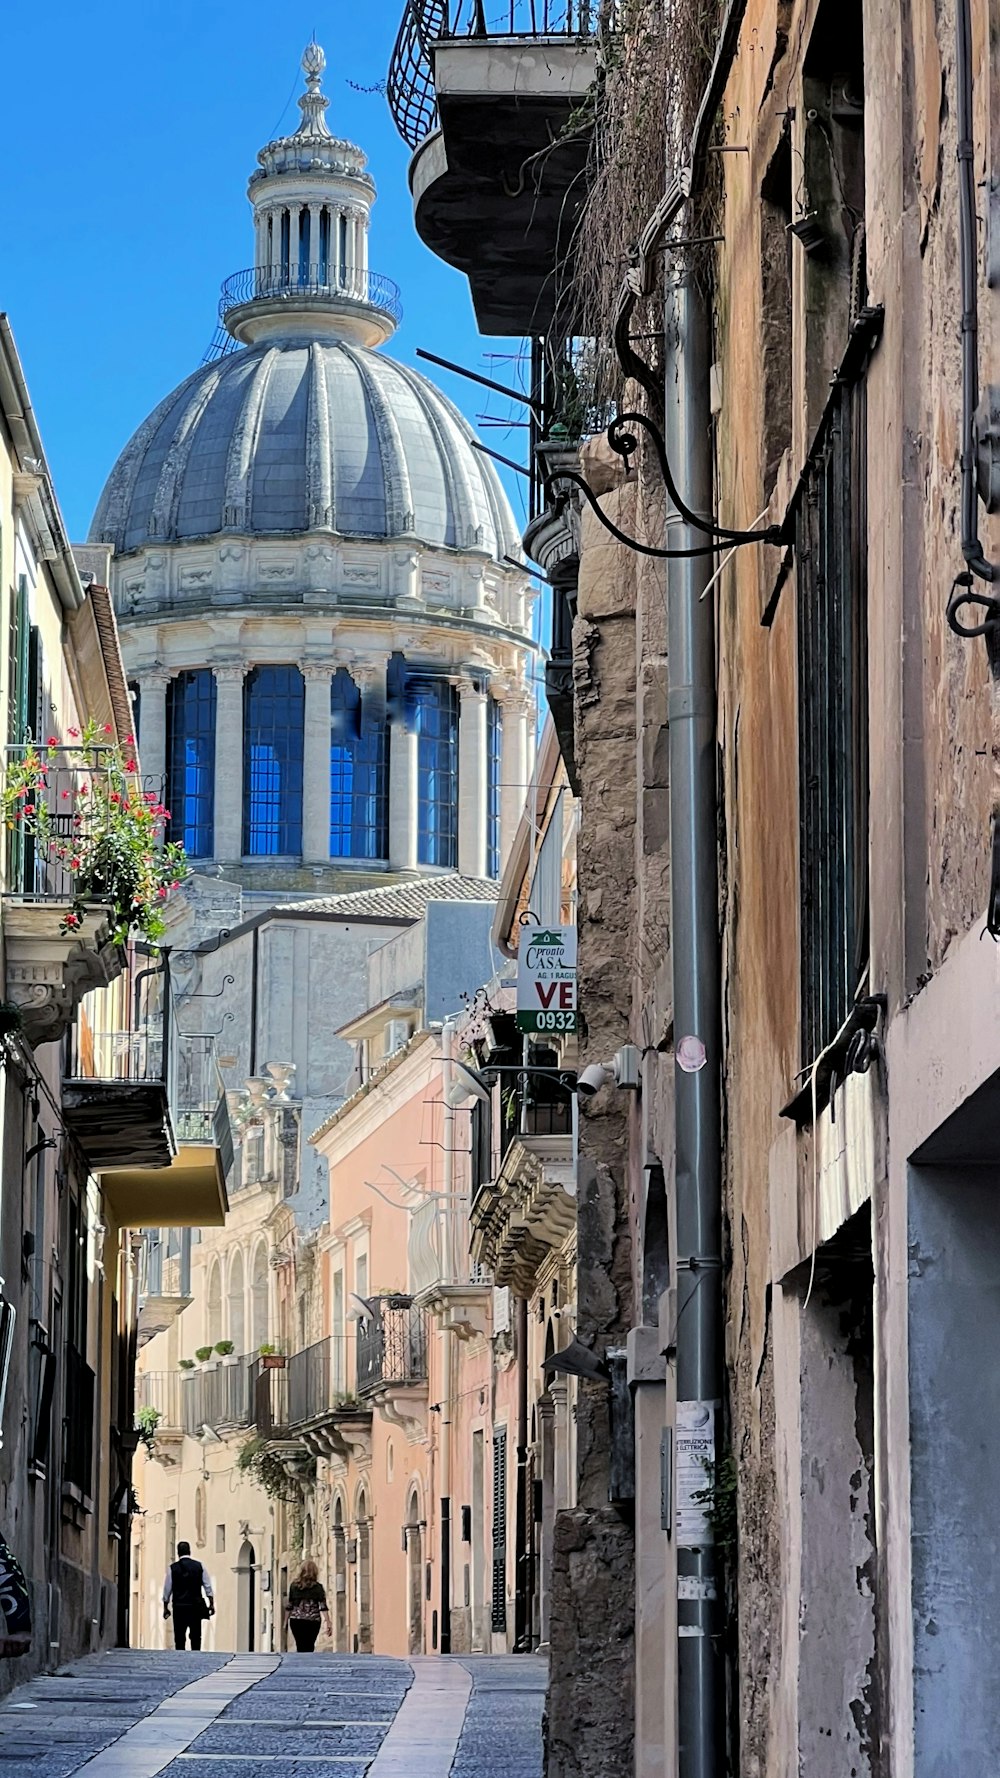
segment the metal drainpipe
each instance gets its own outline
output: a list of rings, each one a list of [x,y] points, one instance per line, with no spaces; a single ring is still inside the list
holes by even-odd
[[[439,1647],[442,1655],[451,1654],[451,1565],[452,1543],[451,1512],[452,1472],[452,1333],[446,1326],[441,1331],[440,1467],[440,1525],[441,1547],[440,1578],[440,1628]],[[455,1027],[453,1021],[445,1021],[442,1032],[443,1133],[443,1194],[440,1209],[440,1247],[439,1262],[442,1276],[451,1282],[450,1259],[450,1230],[454,1185],[455,1111],[448,1098],[454,1075],[453,1063]]]
[[[718,1461],[722,1388],[720,1049],[720,954],[718,920],[715,630],[713,600],[700,598],[713,569],[711,556],[668,562],[668,670],[673,1008],[675,1037],[699,1036],[707,1050],[707,1065],[693,1073],[675,1066],[675,1112],[677,1267],[677,1416],[683,1404],[706,1404]],[[720,1578],[715,1548],[678,1529],[678,1702],[679,1778],[719,1778],[724,1759]],[[709,394],[709,334],[704,296],[690,277],[668,296],[666,335],[666,435],[668,452],[693,509],[707,515],[713,510]],[[670,546],[688,547],[704,541],[678,519],[668,520]]]

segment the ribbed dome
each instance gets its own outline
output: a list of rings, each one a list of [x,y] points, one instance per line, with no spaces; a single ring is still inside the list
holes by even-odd
[[[456,408],[424,377],[377,352],[338,339],[304,340],[265,340],[202,367],[166,398],[139,428],[115,464],[95,512],[90,541],[110,543],[119,555],[152,544],[200,539],[222,533],[283,534],[322,529],[357,538],[414,537],[427,545],[483,550],[498,560],[519,553],[519,537],[509,505],[490,461],[471,447],[472,430]]]

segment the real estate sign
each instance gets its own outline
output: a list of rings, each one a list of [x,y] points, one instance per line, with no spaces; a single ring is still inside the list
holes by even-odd
[[[573,1033],[577,1028],[577,990],[576,986],[577,930],[575,926],[527,927],[522,929],[518,951],[517,1026],[523,1032]]]

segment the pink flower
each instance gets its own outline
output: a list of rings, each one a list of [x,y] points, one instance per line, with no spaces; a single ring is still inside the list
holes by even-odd
[[[58,737],[50,736],[46,744],[50,747],[57,747],[59,743]]]
[[[135,744],[135,739],[134,735],[130,734],[125,737],[125,745],[132,746]]]
[[[166,899],[168,892],[167,888],[165,886],[161,886],[157,892],[158,898],[161,899]]]
[[[75,855],[70,861],[71,868],[75,870],[79,869],[81,865],[81,859]]]
[[[86,783],[83,783],[80,787],[80,794],[84,796],[88,794],[88,787]]]
[[[120,804],[122,799],[118,793],[112,792],[109,799],[112,804]]]
[[[79,918],[75,913],[71,912],[65,916],[65,923],[67,927],[74,928],[79,924]]]
[[[107,735],[111,735],[113,732],[111,724],[104,724],[103,727],[103,732]]]
[[[70,790],[64,789],[61,793],[61,798],[64,800],[68,800],[70,796]]]
[[[24,814],[33,814],[35,811],[35,805],[32,803],[26,802],[24,806]]]
[[[67,732],[70,737],[75,739],[80,737],[80,730],[74,727],[70,727]]]

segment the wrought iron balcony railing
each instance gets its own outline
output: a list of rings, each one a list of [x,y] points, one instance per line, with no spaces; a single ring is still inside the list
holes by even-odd
[[[356,1383],[353,1360],[353,1339],[346,1335],[333,1335],[290,1356],[288,1363],[288,1418],[290,1427],[298,1426],[338,1409],[354,1399]]]
[[[483,39],[551,39],[590,40],[602,29],[613,28],[620,0],[504,0],[490,5],[487,19],[487,0],[408,0],[392,55],[387,81],[387,95],[397,129],[408,146],[415,150],[438,125],[430,46],[436,41],[460,38]]]
[[[185,1416],[183,1407],[184,1393],[194,1385],[185,1383],[179,1371],[165,1372],[143,1372],[138,1374],[136,1380],[136,1406],[137,1414],[143,1410],[149,1410],[158,1417],[154,1430],[177,1431],[185,1426]]]
[[[357,1394],[362,1397],[388,1386],[408,1386],[426,1382],[428,1375],[427,1317],[424,1311],[414,1306],[408,1297],[392,1295],[374,1299],[374,1314],[359,1323],[357,1338]]]
[[[198,1437],[206,1426],[214,1430],[248,1427],[254,1422],[256,1405],[255,1390],[258,1360],[254,1354],[239,1357],[235,1364],[220,1362],[205,1370],[192,1373],[181,1382],[184,1430],[191,1436]]]
[[[56,747],[30,742],[6,747],[3,754],[5,774],[29,764],[33,778],[39,779],[38,790],[24,793],[26,804],[36,797],[45,804],[47,844],[27,832],[17,819],[7,832],[6,892],[30,901],[68,902],[76,898],[101,900],[100,887],[80,877],[79,852],[90,853],[94,848],[85,844],[101,833],[98,824],[107,797],[96,793],[96,780],[103,780],[108,797],[122,786],[115,749],[95,745]],[[164,782],[144,777],[143,789],[161,797]]]
[[[252,302],[291,300],[304,297],[357,303],[377,310],[398,324],[403,314],[399,287],[384,275],[325,262],[295,266],[286,262],[275,266],[255,266],[236,272],[223,283],[219,303],[219,321],[223,324],[232,312]]]

